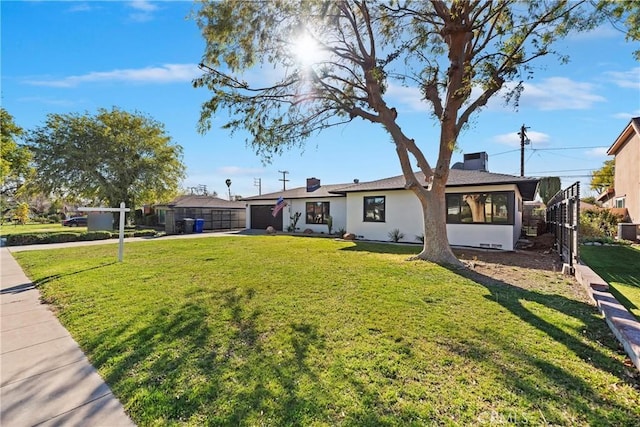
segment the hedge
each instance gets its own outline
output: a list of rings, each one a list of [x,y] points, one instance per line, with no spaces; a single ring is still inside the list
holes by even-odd
[[[6,246],[16,246],[55,243],[62,243],[78,241],[85,241],[102,240],[120,237],[117,232],[114,233],[107,231],[73,232],[66,231],[62,232],[48,232],[36,233],[10,234],[6,236]],[[157,232],[153,230],[140,230],[136,231],[129,231],[125,232],[125,237],[135,237],[156,236]]]

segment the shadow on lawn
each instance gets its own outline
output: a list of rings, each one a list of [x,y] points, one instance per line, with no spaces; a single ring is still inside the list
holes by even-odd
[[[189,302],[178,307],[162,308],[151,318],[142,323],[134,320],[116,330],[106,330],[88,343],[94,366],[108,370],[105,379],[112,387],[134,420],[141,425],[185,422],[195,415],[196,419],[191,421],[201,425],[234,425],[262,423],[276,425],[288,424],[307,413],[317,418],[326,409],[320,398],[323,393],[313,369],[308,364],[308,355],[312,348],[323,348],[323,340],[313,324],[291,322],[285,325],[282,332],[285,342],[275,348],[265,345],[265,337],[270,331],[261,331],[258,326],[259,311],[250,307],[256,291],[230,288],[222,291],[199,290],[189,295]],[[216,308],[212,301],[217,301],[222,312],[214,313]],[[104,343],[112,344],[108,349]],[[270,417],[262,419],[260,414]]]
[[[606,371],[632,387],[640,388],[640,376],[632,377],[617,359],[612,358],[601,350],[601,345],[614,352],[625,353],[593,306],[558,295],[541,293],[519,288],[469,269],[452,268],[450,271],[484,286],[490,293],[486,298],[502,306],[521,319],[563,345],[580,359],[592,365],[594,369]],[[556,400],[558,396],[553,390],[561,389],[561,398],[567,401],[574,410],[586,416],[590,424],[605,425],[612,422],[611,414],[598,408],[602,401],[598,394],[585,380],[562,368],[529,352],[515,352],[507,343],[501,342],[493,336],[484,337],[503,351],[508,352],[523,363],[538,369],[546,378],[546,385],[534,382],[506,366],[501,366],[502,371],[508,373],[504,377],[513,389],[521,391],[529,401],[538,405],[544,416],[544,402]],[[584,324],[583,336],[587,339],[582,340],[570,334],[539,316],[524,305],[522,301],[536,303],[579,320]],[[484,359],[489,356],[462,345],[455,351],[468,356]],[[615,410],[628,415],[634,414],[629,408],[614,405]]]
[[[109,262],[94,266],[64,274],[57,274],[43,277],[33,282],[34,287],[38,287],[42,286],[51,281],[59,279],[66,277],[75,275],[90,271],[99,269],[118,263],[115,261],[111,261],[113,262]]]

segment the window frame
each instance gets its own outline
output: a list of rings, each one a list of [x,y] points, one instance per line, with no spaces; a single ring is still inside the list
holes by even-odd
[[[328,222],[328,218],[330,215],[330,202],[326,201],[309,201],[305,203],[305,224],[309,225],[318,224],[322,224],[326,225]],[[319,214],[321,218],[321,222],[318,222],[313,219],[309,223],[309,216],[310,212],[309,205],[313,205],[312,214],[312,218],[316,218]],[[317,209],[320,206],[320,211],[318,214]]]
[[[446,193],[445,198],[446,220],[446,224],[496,225],[515,226],[516,204],[516,198],[515,191],[506,191],[466,192]],[[483,203],[484,221],[465,221],[469,214],[472,218],[471,208],[469,204],[463,200],[463,196],[484,196],[485,201]],[[498,218],[505,218],[495,214],[497,207],[505,205],[507,209],[506,221],[499,221]],[[498,196],[506,198],[506,204],[502,203],[496,205],[495,200]],[[488,206],[486,200],[490,201]]]
[[[386,196],[363,196],[363,222],[384,223],[386,222]],[[382,205],[381,215],[378,215],[382,218],[378,219],[375,219],[375,212],[372,217],[368,217],[367,214],[368,211],[367,208],[369,205],[366,201],[370,199],[374,199],[373,205],[376,205],[375,199],[381,199],[381,203],[378,203],[378,205]]]

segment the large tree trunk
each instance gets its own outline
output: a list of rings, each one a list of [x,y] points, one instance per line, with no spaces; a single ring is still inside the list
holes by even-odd
[[[459,267],[463,265],[456,257],[453,253],[449,244],[446,228],[446,210],[445,187],[443,183],[434,183],[430,191],[418,188],[413,189],[421,203],[423,213],[424,231],[424,237],[423,250],[412,259],[426,260],[443,265],[449,265]]]

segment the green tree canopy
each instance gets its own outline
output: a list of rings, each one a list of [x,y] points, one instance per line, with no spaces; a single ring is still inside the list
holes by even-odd
[[[96,115],[64,114],[49,114],[44,125],[29,132],[26,139],[34,155],[33,160],[37,170],[32,185],[39,191],[64,197],[80,197],[106,203],[115,208],[123,201],[129,206],[135,208],[138,204],[154,202],[172,197],[176,192],[185,172],[185,167],[182,162],[182,147],[172,143],[171,137],[166,134],[162,124],[144,115],[126,112],[114,107],[112,110],[100,109]]]
[[[544,177],[540,179],[538,186],[538,192],[545,206],[557,192],[561,190],[561,181],[559,177]]]
[[[227,109],[232,118],[226,125],[227,130],[248,130],[248,142],[267,160],[284,149],[302,145],[307,138],[321,130],[359,118],[383,127],[391,136],[406,182],[406,187],[415,193],[422,206],[425,232],[424,247],[418,257],[444,263],[459,263],[449,248],[446,232],[445,186],[449,173],[450,161],[460,133],[472,115],[483,107],[492,96],[503,90],[508,100],[516,102],[535,59],[553,53],[553,44],[571,31],[586,29],[595,25],[590,4],[584,1],[439,1],[433,0],[380,2],[363,0],[342,0],[336,1],[292,0],[263,2],[203,1],[195,14],[206,43],[202,66],[206,73],[194,81],[195,87],[207,87],[213,94],[201,109],[200,131],[206,132],[210,128],[212,116],[220,109]],[[413,88],[428,105],[441,130],[438,141],[424,141],[417,135],[406,135],[401,128],[397,110],[390,102],[386,92],[391,84]],[[259,85],[245,81],[248,71],[257,65],[268,66],[281,73],[277,81]],[[438,159],[429,161],[422,150],[431,143]],[[426,177],[426,181],[416,176],[413,169],[416,164]]]
[[[18,144],[17,139],[23,136],[24,132],[22,128],[16,125],[13,118],[8,111],[0,107],[0,133],[1,137],[0,146],[0,185],[3,195],[12,195],[28,175],[30,171],[29,163],[31,158],[31,154],[27,148]]]
[[[609,160],[606,160],[601,168],[593,172],[591,177],[590,186],[591,190],[594,190],[600,193],[609,188],[613,188],[614,184],[615,162],[614,158]]]

